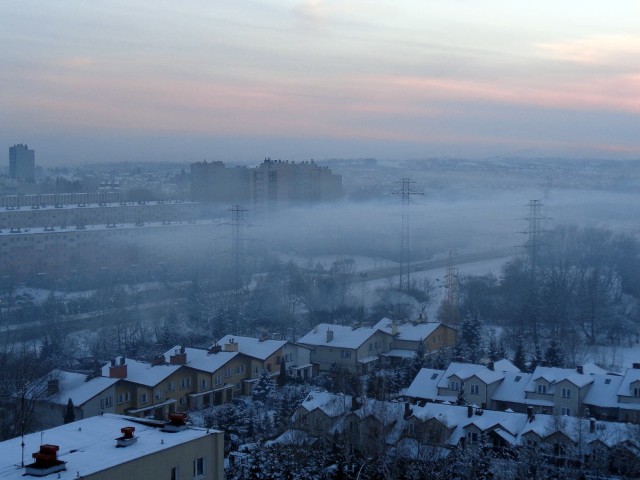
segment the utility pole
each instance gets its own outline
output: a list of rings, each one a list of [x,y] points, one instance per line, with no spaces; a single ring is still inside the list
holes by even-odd
[[[395,195],[400,195],[403,207],[402,215],[401,236],[401,253],[399,291],[408,291],[410,287],[410,221],[409,208],[412,196],[419,195],[423,195],[423,193],[413,190],[412,186],[416,182],[408,178],[403,178],[397,182],[399,188],[391,193]]]

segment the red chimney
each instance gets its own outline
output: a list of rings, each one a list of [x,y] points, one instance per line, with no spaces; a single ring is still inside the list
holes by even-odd
[[[173,365],[182,365],[186,364],[187,357],[185,348],[183,347],[179,347],[181,348],[175,350],[174,354],[170,356],[170,364]]]
[[[26,475],[42,476],[61,471],[65,469],[65,462],[61,461],[57,459],[57,453],[59,450],[59,446],[48,444],[40,445],[40,451],[32,454],[32,458],[36,460],[31,464],[26,466]]]
[[[120,360],[119,364],[116,365],[116,362],[114,361],[111,362],[111,366],[109,368],[109,378],[118,378],[123,379],[127,377],[127,366],[125,362],[125,358],[123,356]]]
[[[122,448],[129,446],[137,441],[137,437],[134,436],[135,427],[132,426],[122,427],[121,430],[122,436],[117,438],[116,437],[117,445],[115,446]]]

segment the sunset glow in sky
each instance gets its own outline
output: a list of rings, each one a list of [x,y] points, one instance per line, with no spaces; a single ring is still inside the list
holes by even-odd
[[[640,158],[640,2],[633,0],[533,0],[403,0],[265,0],[261,1],[171,0],[54,1],[6,0],[0,3],[0,139],[4,149],[21,142],[36,148],[39,164],[117,160],[222,160],[255,163],[267,156],[292,160],[371,157],[394,159],[441,157],[499,157]]]

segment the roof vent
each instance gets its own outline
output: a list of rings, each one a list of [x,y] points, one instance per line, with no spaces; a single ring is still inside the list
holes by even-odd
[[[137,441],[137,437],[134,437],[133,433],[134,433],[136,427],[130,426],[121,428],[123,436],[116,438],[117,444],[116,446],[122,448],[129,446],[133,444]]]
[[[60,446],[45,444],[40,446],[40,451],[32,454],[32,457],[36,460],[31,464],[26,466],[25,471],[26,475],[41,477],[54,473],[66,470],[65,463],[67,463],[57,459],[57,453]]]
[[[182,413],[170,413],[169,416],[169,420],[164,426],[162,430],[166,432],[170,432],[173,433],[188,429],[186,422],[186,414]]]

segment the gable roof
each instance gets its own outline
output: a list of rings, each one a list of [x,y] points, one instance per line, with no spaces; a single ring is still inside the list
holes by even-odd
[[[626,396],[632,396],[631,384],[639,380],[640,380],[640,369],[630,368],[626,372],[621,383],[618,388],[617,395]]]
[[[124,380],[149,387],[154,387],[160,383],[176,371],[181,368],[181,365],[159,365],[153,366],[149,363],[145,362],[141,362],[128,358],[124,360],[127,367],[127,376]],[[101,372],[103,377],[109,377],[109,373],[110,363],[106,363],[102,368]],[[121,357],[116,357],[116,364],[120,364]]]
[[[227,363],[239,355],[239,352],[229,352],[221,351],[217,353],[209,353],[208,350],[192,348],[185,348],[186,357],[186,361],[185,365],[194,369],[209,373],[213,373],[221,368]],[[164,353],[165,358],[168,362],[170,357],[175,351],[180,349],[180,346],[177,346]]]
[[[593,376],[578,373],[575,369],[570,369],[554,367],[548,367],[538,366],[534,371],[525,391],[532,392],[536,391],[536,382],[540,379],[544,379],[552,385],[554,385],[562,381],[566,380],[580,388],[585,386],[593,382]],[[546,393],[553,393],[552,389]]]
[[[407,341],[422,341],[434,332],[437,328],[444,324],[437,322],[430,322],[426,323],[419,323],[415,324],[411,323],[396,323],[397,333],[394,337],[394,339]],[[384,318],[372,327],[391,335],[393,321],[388,318]]]
[[[49,403],[60,405],[66,405],[71,397],[74,406],[81,406],[90,400],[114,385],[120,379],[114,378],[98,377],[88,380],[88,375],[84,374],[64,371],[55,369],[40,380],[43,383],[51,379],[58,379],[58,392],[51,395],[42,395],[38,400],[45,401]]]
[[[287,341],[283,340],[273,340],[269,339],[261,340],[260,338],[232,335],[226,335],[216,342],[216,344],[221,345],[228,343],[232,340],[238,344],[238,352],[263,361],[265,360],[287,344]]]
[[[488,369],[487,366],[468,363],[460,363],[454,362],[450,364],[438,385],[439,388],[448,388],[448,382],[450,377],[454,375],[464,381],[474,376],[475,376],[486,384],[490,384],[498,381],[504,378],[504,373]]]
[[[501,401],[515,403],[531,403],[526,398],[525,388],[530,380],[532,374],[524,373],[520,372],[516,373],[510,372],[505,372],[503,381],[500,384],[496,389],[492,397],[492,400],[497,401]]]
[[[354,328],[347,326],[321,323],[311,331],[298,340],[299,343],[317,346],[329,346],[338,348],[353,349],[357,349],[362,345],[380,330],[376,328],[364,327]],[[333,339],[327,342],[327,330],[333,331]]]
[[[408,388],[404,391],[404,395],[409,397],[432,400],[438,399],[438,383],[442,378],[445,372],[444,370],[437,370],[425,368],[422,368],[418,373]],[[450,399],[450,396],[445,398]]]

